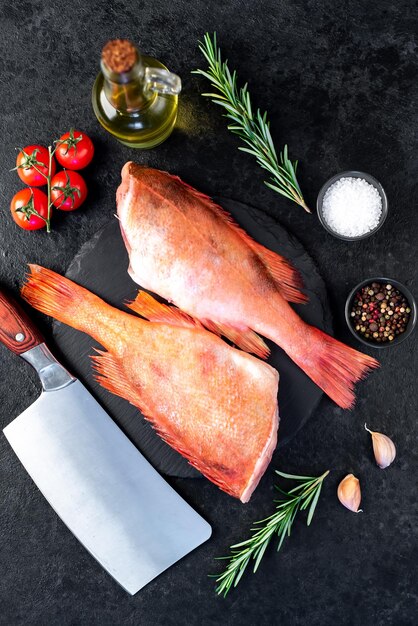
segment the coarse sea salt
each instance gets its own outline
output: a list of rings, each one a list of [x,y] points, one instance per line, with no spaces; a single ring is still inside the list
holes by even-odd
[[[378,226],[382,211],[382,199],[380,194],[374,186],[362,178],[350,177],[343,177],[332,184],[325,192],[322,204],[322,215],[330,229],[341,235],[349,237],[359,237],[371,231]]]

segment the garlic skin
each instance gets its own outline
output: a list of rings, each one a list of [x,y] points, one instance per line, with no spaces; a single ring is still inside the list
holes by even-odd
[[[339,501],[348,509],[356,513],[362,511],[359,508],[361,500],[361,492],[359,480],[352,474],[348,474],[340,483],[338,487],[337,494]]]
[[[392,440],[387,436],[381,433],[375,432],[368,429],[365,423],[365,429],[371,434],[375,459],[378,466],[382,469],[387,468],[394,460],[396,456],[396,448]]]

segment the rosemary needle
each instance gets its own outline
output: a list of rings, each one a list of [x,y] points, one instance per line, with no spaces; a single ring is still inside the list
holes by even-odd
[[[275,471],[280,476],[300,483],[287,492],[276,486],[276,488],[283,496],[276,502],[276,511],[265,519],[255,522],[251,537],[244,541],[231,546],[231,554],[227,557],[219,557],[229,561],[225,570],[216,579],[217,584],[216,593],[226,596],[230,589],[237,586],[251,560],[254,561],[253,572],[256,572],[263,556],[272,538],[277,535],[279,539],[277,550],[281,548],[285,537],[290,535],[293,522],[299,510],[305,510],[309,507],[307,519],[307,526],[311,523],[321,491],[323,481],[329,473],[329,469],[318,477],[297,476]]]
[[[213,34],[213,40],[207,32],[203,42],[199,42],[199,48],[208,62],[208,71],[197,69],[193,73],[202,75],[209,80],[218,93],[203,93],[204,96],[211,97],[213,102],[223,107],[226,111],[225,116],[233,122],[227,126],[229,130],[240,137],[247,146],[238,148],[252,155],[256,158],[258,164],[269,173],[269,179],[264,182],[270,188],[301,206],[309,213],[311,212],[305,202],[298,182],[296,177],[297,161],[292,162],[288,157],[287,144],[278,157],[272,140],[266,111],[263,115],[258,108],[255,114],[252,108],[250,95],[246,84],[242,88],[237,88],[237,75],[235,70],[231,75],[227,61],[222,61],[221,51],[217,46],[216,33]]]

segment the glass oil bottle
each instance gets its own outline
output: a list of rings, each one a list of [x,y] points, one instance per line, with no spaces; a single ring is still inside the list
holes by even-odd
[[[128,146],[141,149],[148,149],[158,145],[168,138],[172,131],[176,121],[178,105],[178,95],[181,90],[181,80],[177,75],[172,73],[159,61],[151,57],[140,55],[134,45],[128,40],[117,39],[109,41],[102,50],[101,70],[93,86],[92,103],[95,114],[101,125],[121,142]]]

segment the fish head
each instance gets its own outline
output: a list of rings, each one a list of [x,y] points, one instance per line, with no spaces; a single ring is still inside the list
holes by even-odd
[[[140,210],[139,204],[135,202],[136,193],[135,182],[141,169],[145,169],[146,166],[141,166],[129,160],[123,167],[121,173],[121,182],[116,193],[117,215],[119,222],[122,237],[129,256],[130,257],[132,249],[129,236],[129,223],[137,218],[137,214]]]
[[[116,192],[117,216],[123,241],[129,257],[128,273],[133,281],[147,288],[147,284],[141,281],[141,276],[135,269],[136,264],[141,266],[143,257],[142,247],[145,241],[149,242],[156,230],[155,217],[155,212],[160,202],[160,195],[158,191],[159,177],[162,173],[155,169],[129,161],[123,167],[121,173],[121,182]],[[160,249],[158,234],[155,244]],[[153,193],[153,189],[157,189],[157,194]]]

